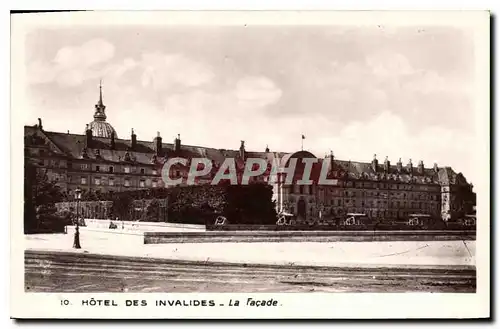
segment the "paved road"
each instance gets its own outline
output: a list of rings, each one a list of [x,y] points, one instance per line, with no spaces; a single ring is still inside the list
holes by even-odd
[[[59,252],[25,251],[25,290],[33,292],[308,292],[418,292],[476,292],[476,271],[469,267],[463,267],[435,269],[427,268],[342,268],[326,267],[207,263],[202,262],[108,256],[79,253]]]

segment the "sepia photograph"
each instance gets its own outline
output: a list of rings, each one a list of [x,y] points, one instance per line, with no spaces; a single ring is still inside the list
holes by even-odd
[[[280,307],[291,317],[320,316],[320,311],[286,309],[287,298],[332,298],[363,297],[365,308],[372,293],[396,303],[417,293],[424,312],[426,297],[443,307],[455,308],[442,297],[461,304],[453,315],[464,318],[479,308],[489,315],[489,158],[489,12],[399,13],[368,12],[348,13],[252,12],[188,13],[154,12],[53,13],[12,14],[12,161],[13,174],[11,224],[12,270],[15,282],[11,295],[12,303],[58,295],[52,314],[83,316],[80,308],[96,310],[95,317],[120,309],[120,318],[131,316],[126,306],[154,308],[197,308],[199,312],[228,312],[227,307],[261,307],[266,313]],[[17,311],[19,317],[43,317],[42,310]],[[221,293],[236,294],[241,297],[208,297]],[[333,316],[344,317],[340,307]]]

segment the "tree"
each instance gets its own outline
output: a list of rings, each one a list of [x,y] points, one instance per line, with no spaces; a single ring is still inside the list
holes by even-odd
[[[113,218],[118,217],[120,221],[121,220],[130,220],[130,211],[132,204],[133,200],[131,196],[129,194],[125,193],[124,194],[120,194],[116,195],[113,196],[113,205],[112,203],[111,213],[113,214]]]
[[[276,216],[275,203],[272,199],[272,187],[266,184],[254,184],[250,185],[242,185],[228,186],[226,192],[227,203],[225,203],[224,212],[225,217],[228,218],[231,223],[263,225],[272,225],[276,223]]]
[[[40,169],[31,164],[28,160],[25,165],[24,190],[24,229],[25,233],[33,233],[49,229],[55,225],[63,225],[63,219],[56,215],[57,210],[54,203],[61,201],[63,196],[59,187],[54,181],[49,181],[46,170]]]
[[[146,217],[147,217],[147,221],[160,221],[160,205],[157,199],[152,199],[147,208],[147,212]]]

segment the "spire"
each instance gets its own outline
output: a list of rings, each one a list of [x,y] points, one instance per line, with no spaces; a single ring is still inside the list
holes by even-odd
[[[102,96],[102,80],[101,78],[99,87],[100,91],[99,100],[98,104],[102,106],[103,105]]]
[[[99,99],[96,105],[95,106],[95,110],[94,119],[98,121],[105,121],[106,119],[105,110],[106,106],[103,104],[102,95],[102,79],[100,80],[99,91]]]

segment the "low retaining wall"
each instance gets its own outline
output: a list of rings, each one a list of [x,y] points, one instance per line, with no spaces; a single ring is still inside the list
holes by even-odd
[[[476,231],[209,231],[205,232],[184,232],[181,234],[173,232],[144,232],[144,244],[182,243],[234,242],[321,242],[356,241],[360,242],[375,241],[440,241],[463,240],[476,240]]]
[[[418,231],[425,230],[434,231],[438,230],[455,231],[474,231],[475,227],[468,227],[455,223],[449,223],[446,228],[442,227],[429,227],[425,228],[403,224],[374,226],[374,224],[356,225],[306,225],[298,225],[290,226],[284,225],[280,226],[276,225],[258,225],[238,224],[218,225],[220,226],[212,225],[206,225],[206,230],[209,231],[362,231],[360,230],[369,231],[374,231],[374,229],[378,231]]]
[[[187,224],[176,223],[162,222],[152,222],[130,221],[118,221],[114,220],[92,219],[85,219],[87,226],[91,227],[108,228],[111,221],[116,224],[119,229],[123,224],[124,228],[131,228],[135,229],[148,230],[148,228],[158,229],[165,228],[177,228],[186,229],[201,230],[205,230],[205,225]]]

